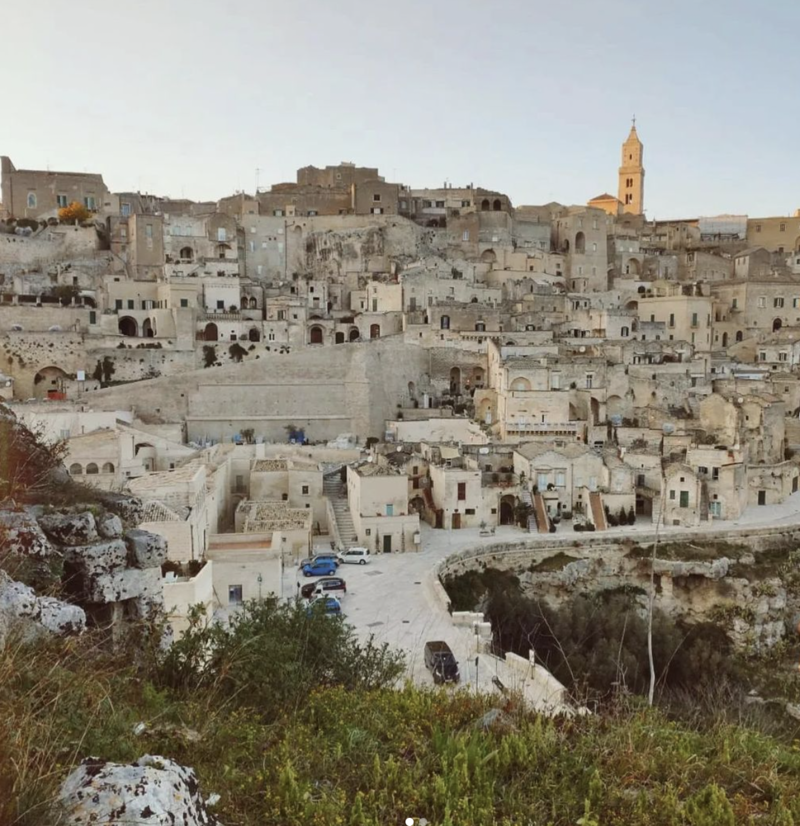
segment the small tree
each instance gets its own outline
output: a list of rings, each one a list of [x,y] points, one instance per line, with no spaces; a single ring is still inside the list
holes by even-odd
[[[82,223],[90,219],[91,215],[90,211],[82,204],[76,201],[72,201],[68,206],[61,208],[58,212],[58,216],[61,222],[66,223]]]
[[[630,506],[628,513],[628,525],[634,525],[636,521],[636,515],[633,506]]]

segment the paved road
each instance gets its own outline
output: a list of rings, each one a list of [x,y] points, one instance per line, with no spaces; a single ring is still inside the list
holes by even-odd
[[[512,527],[499,527],[494,536],[482,537],[476,528],[454,531],[436,530],[422,524],[422,551],[402,554],[374,555],[369,565],[342,565],[338,572],[347,580],[348,592],[342,603],[345,616],[362,639],[373,634],[377,641],[405,651],[408,659],[408,674],[414,681],[426,684],[433,683],[423,663],[423,647],[426,640],[442,639],[449,643],[461,665],[463,685],[476,687],[475,648],[471,630],[454,626],[450,617],[435,598],[431,586],[435,565],[449,555],[465,549],[491,544],[524,540],[535,546],[537,536]],[[787,526],[800,523],[800,493],[796,493],[781,505],[750,507],[736,523],[717,520],[702,525],[697,531],[698,537],[707,532],[750,527]],[[654,525],[640,521],[636,525],[610,530],[602,534],[610,539],[654,531]],[[297,582],[309,582],[294,568],[288,568],[284,573],[283,594],[297,593]],[[570,530],[563,530],[554,535],[541,535],[542,539],[551,540],[559,536],[571,540],[581,537]],[[483,688],[491,677],[485,665],[478,669],[479,688]],[[663,525],[660,531],[665,542],[671,533],[687,530]],[[331,549],[325,538],[316,538],[316,544],[321,551]],[[596,533],[591,535],[595,540],[601,535]]]

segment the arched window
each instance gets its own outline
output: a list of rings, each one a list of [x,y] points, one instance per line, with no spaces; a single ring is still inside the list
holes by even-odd
[[[483,332],[485,331],[485,323],[482,321],[476,322],[474,331]]]
[[[353,342],[360,339],[360,331],[355,327],[350,329],[349,334],[349,341]]]
[[[630,332],[628,327],[624,325],[621,329],[621,337],[628,337]]]
[[[722,346],[723,348],[727,348],[728,344],[728,333],[724,332],[722,336]]]
[[[519,377],[514,379],[511,386],[511,391],[530,391],[531,387],[530,383],[526,378]]]
[[[440,317],[440,329],[446,330],[450,330],[450,318],[447,314]]]
[[[737,343],[742,341],[743,339],[743,335],[742,331],[737,331],[736,333],[735,340]]]
[[[481,203],[481,211],[489,211],[490,209],[490,203],[488,199],[484,199]]]
[[[251,297],[249,301],[249,305],[250,309],[257,309],[257,300],[255,297]]]
[[[94,475],[99,473],[99,469],[97,463],[89,463],[86,467],[86,474]]]
[[[180,250],[179,256],[182,260],[193,261],[194,255],[194,250],[190,247],[185,247]]]
[[[335,333],[335,344],[340,344],[345,342],[345,335],[343,332],[339,331]]]
[[[35,192],[29,192],[27,196],[27,207],[34,210],[37,206],[37,196]]]
[[[372,324],[370,327],[370,338],[373,339],[379,338],[381,334],[381,329],[379,324]]]
[[[113,463],[109,462],[108,462],[103,465],[102,472],[105,473],[113,473],[115,472],[115,468]]]
[[[73,463],[69,468],[70,475],[74,476],[78,475],[82,475],[83,471],[82,465],[78,463]]]
[[[496,211],[501,211],[502,209],[502,204],[500,200],[501,199],[495,199],[493,203],[493,210]]]
[[[574,245],[575,249],[575,253],[581,254],[585,253],[585,234],[580,230],[576,235]]]
[[[259,342],[261,339],[261,334],[257,328],[251,328],[248,333],[248,337],[251,342]]]

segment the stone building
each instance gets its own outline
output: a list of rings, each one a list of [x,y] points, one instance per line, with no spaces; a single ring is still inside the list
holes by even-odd
[[[71,202],[78,202],[92,212],[104,212],[108,200],[109,192],[100,174],[92,173],[59,172],[47,170],[18,170],[7,156],[0,156],[0,188],[3,206],[9,216],[16,218],[29,218],[38,220],[55,216],[60,208],[68,206]]]

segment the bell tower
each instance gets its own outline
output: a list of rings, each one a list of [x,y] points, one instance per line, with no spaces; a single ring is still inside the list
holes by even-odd
[[[622,163],[619,169],[619,182],[618,197],[622,205],[622,212],[638,215],[643,213],[644,205],[644,181],[645,171],[643,165],[643,145],[639,139],[636,128],[634,116],[629,135],[622,147]]]

